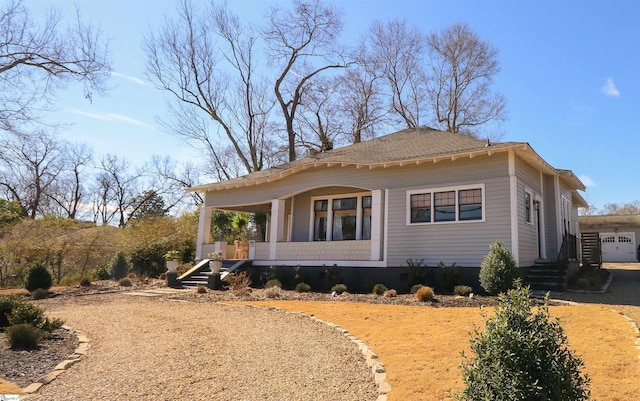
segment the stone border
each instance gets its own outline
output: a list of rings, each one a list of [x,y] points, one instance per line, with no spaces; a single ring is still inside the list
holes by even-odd
[[[50,383],[76,363],[81,360],[82,357],[87,354],[91,346],[90,340],[83,331],[73,330],[70,326],[63,325],[61,328],[70,332],[77,337],[79,344],[75,351],[64,360],[57,365],[52,372],[42,377],[37,381],[20,390],[25,395],[22,399],[28,399],[29,395],[36,393],[42,386]]]
[[[638,357],[640,360],[640,330],[638,324],[631,318],[622,312],[614,309],[609,309],[610,311],[618,314],[624,317],[630,324],[635,335],[635,347],[638,352]]]
[[[316,322],[327,326],[336,330],[349,340],[356,345],[366,360],[367,366],[371,368],[371,373],[374,382],[377,386],[378,396],[376,401],[387,401],[387,395],[392,389],[386,378],[386,369],[383,363],[379,361],[378,356],[365,342],[352,335],[348,330],[341,327],[336,324],[322,320],[314,316],[304,312],[291,312],[279,307],[254,305],[252,304],[240,305],[221,302],[217,303],[228,306],[257,308],[265,310],[269,310],[283,312],[288,314],[304,316]]]

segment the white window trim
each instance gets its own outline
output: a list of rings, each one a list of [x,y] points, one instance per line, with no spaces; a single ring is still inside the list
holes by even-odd
[[[525,187],[524,192],[524,199],[526,199],[526,194],[529,194],[529,198],[530,206],[529,204],[530,212],[530,220],[526,220],[526,205],[525,207],[524,214],[525,220],[524,218],[525,223],[529,225],[533,225],[534,223],[534,211],[535,213],[534,200],[535,200],[534,193],[532,190],[527,187]]]
[[[485,222],[486,214],[485,184],[474,184],[455,186],[444,187],[426,188],[410,190],[406,190],[406,226],[412,226],[437,225],[446,224],[459,224],[478,223]],[[482,205],[482,218],[475,220],[459,220],[459,190],[481,189]],[[446,192],[448,191],[455,191],[455,221],[444,221],[438,222],[434,221],[435,216],[434,213],[435,208],[433,199],[436,192]],[[431,204],[431,222],[421,222],[411,223],[411,195],[429,193],[430,192],[432,201]]]
[[[362,240],[362,222],[361,220],[363,216],[362,203],[362,198],[366,196],[372,196],[372,192],[358,192],[356,193],[335,194],[323,196],[323,195],[311,197],[310,206],[310,220],[309,241],[314,242],[315,217],[314,203],[318,200],[328,200],[327,215],[327,224],[326,237],[325,241],[333,241],[332,234],[333,236],[333,200],[336,199],[355,197],[357,198],[356,215],[356,240]]]

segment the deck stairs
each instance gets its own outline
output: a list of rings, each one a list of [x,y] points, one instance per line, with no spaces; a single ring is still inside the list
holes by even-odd
[[[203,259],[192,268],[177,279],[183,287],[197,287],[201,285],[207,287],[209,282],[209,276],[211,272],[209,265],[209,259]],[[224,279],[230,273],[242,267],[246,264],[251,264],[251,261],[247,260],[223,260],[220,272],[220,279]]]
[[[582,232],[581,235],[581,239],[582,261],[594,267],[602,267],[602,253],[601,244],[598,232]]]
[[[556,261],[538,259],[530,269],[525,279],[525,284],[530,287],[532,292],[565,292],[568,280],[567,273],[567,268],[561,265]]]

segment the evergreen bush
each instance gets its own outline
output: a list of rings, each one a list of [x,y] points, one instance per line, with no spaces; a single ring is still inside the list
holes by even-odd
[[[385,291],[389,290],[388,289],[384,284],[378,283],[379,284],[375,284],[371,292],[377,295],[383,295]]]
[[[417,293],[418,290],[424,286],[425,285],[419,284],[415,284],[417,285],[413,285],[410,290],[410,293],[413,294]]]
[[[490,251],[482,262],[479,277],[481,286],[485,291],[491,295],[497,295],[513,288],[514,282],[518,277],[518,269],[515,261],[509,249],[505,248],[501,241],[496,241],[490,245]]]
[[[37,300],[45,299],[49,297],[49,291],[45,289],[41,288],[38,288],[32,292],[31,295],[32,299]]]
[[[30,292],[32,292],[39,288],[47,290],[50,289],[53,283],[52,275],[44,265],[40,263],[34,263],[30,268],[26,280],[25,284],[25,288]]]
[[[477,327],[472,334],[470,344],[475,357],[471,359],[463,355],[462,365],[464,388],[458,396],[459,401],[526,400],[580,401],[589,399],[589,378],[581,373],[584,363],[572,354],[568,347],[568,342],[558,319],[550,316],[547,298],[542,306],[538,306],[529,296],[529,288],[521,288],[519,279],[514,288],[500,295],[499,304],[492,318],[485,318],[486,331],[480,332]],[[535,305],[536,313],[531,312]]]
[[[333,293],[334,292],[338,295],[339,295],[347,291],[347,286],[344,284],[336,284],[329,290]]]
[[[30,324],[19,324],[11,326],[6,330],[7,337],[10,345],[10,348],[14,350],[32,350],[37,348],[39,341],[43,338],[44,334],[40,329]]]
[[[468,297],[472,292],[472,288],[468,286],[463,285],[459,285],[454,287],[454,294],[460,296]]]
[[[125,254],[122,252],[118,252],[112,260],[111,263],[111,277],[116,281],[121,279],[127,276],[128,272],[129,272],[130,266]]]
[[[300,283],[298,283],[295,288],[295,291],[300,293],[303,292],[309,292],[311,291],[311,287],[309,284],[302,282]]]
[[[133,285],[131,279],[127,278],[122,278],[118,281],[118,285],[124,287],[132,287]]]
[[[280,280],[276,279],[271,279],[267,281],[265,285],[265,289],[272,288],[270,287],[275,287],[282,288],[282,284]]]

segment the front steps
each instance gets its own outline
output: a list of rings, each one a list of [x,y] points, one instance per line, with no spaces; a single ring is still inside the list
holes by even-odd
[[[537,260],[535,264],[530,268],[525,280],[525,284],[530,287],[532,292],[557,292],[561,293],[566,291],[568,279],[567,272],[567,268],[558,265],[558,262],[545,260]]]
[[[208,259],[206,259],[197,264],[196,266],[178,278],[178,282],[184,287],[193,288],[200,286],[209,287],[209,279],[212,272],[209,267]],[[220,270],[220,279],[224,279],[225,276],[248,263],[250,265],[252,261],[246,260],[222,260],[222,266]]]

